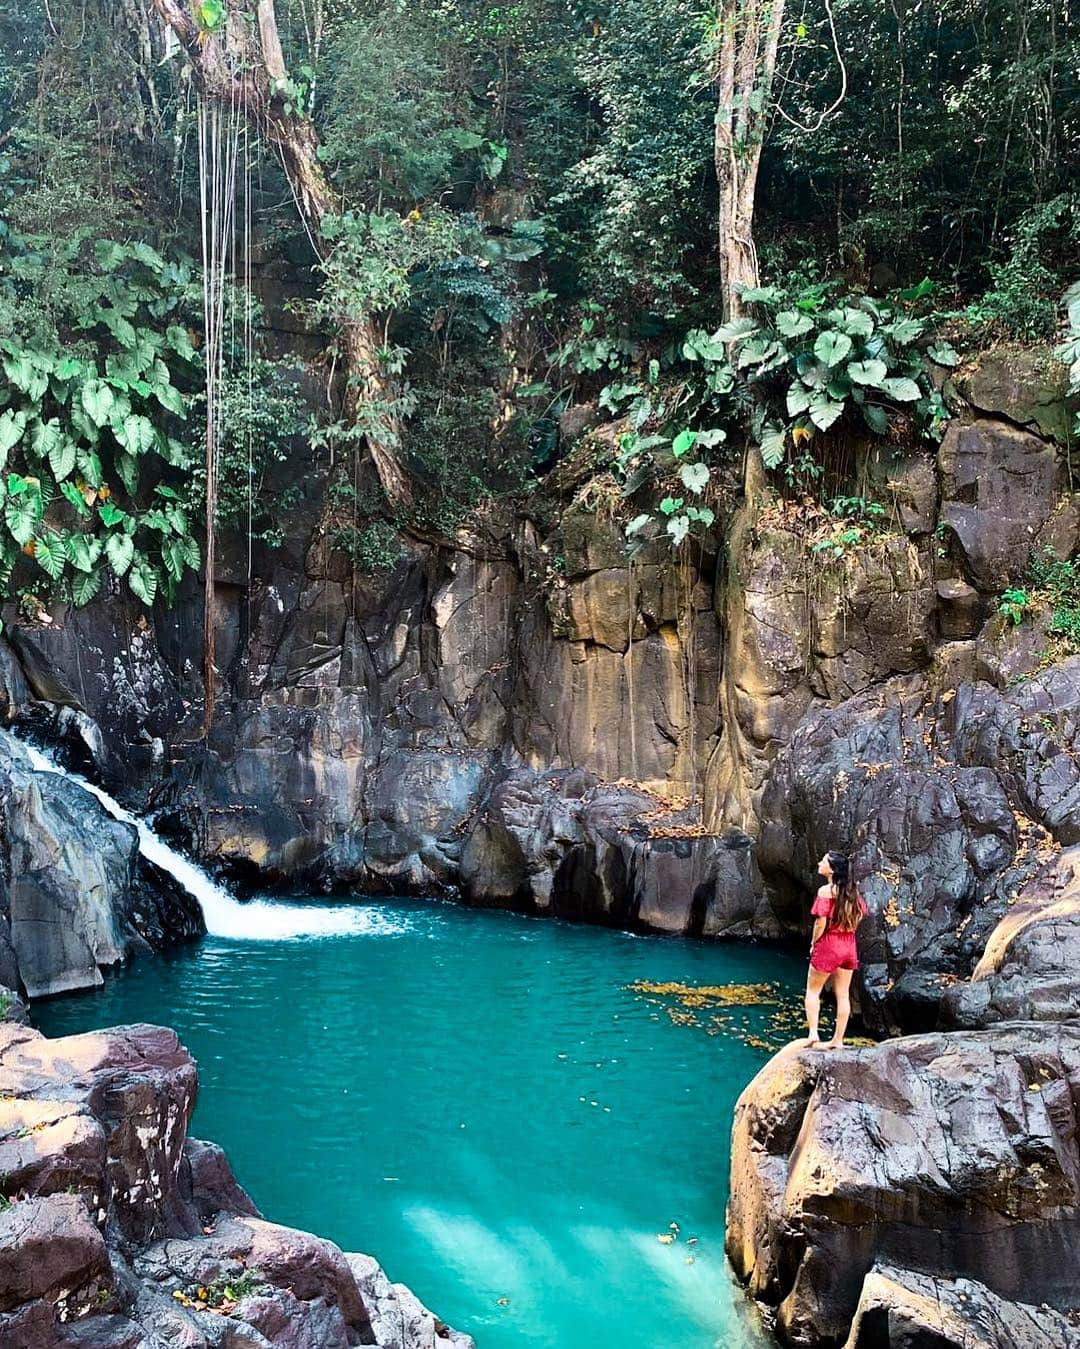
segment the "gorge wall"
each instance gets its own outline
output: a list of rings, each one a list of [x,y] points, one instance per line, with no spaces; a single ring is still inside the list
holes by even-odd
[[[718,502],[720,553],[697,550],[679,565],[656,543],[628,565],[603,429],[585,432],[565,453],[547,489],[559,506],[477,525],[449,542],[408,536],[393,567],[365,576],[331,546],[335,513],[324,472],[303,463],[289,466],[300,497],[284,518],[284,545],[269,550],[238,538],[221,551],[218,710],[209,740],[201,739],[200,603],[150,613],[117,596],[30,626],[9,615],[0,669],[9,719],[39,721],[140,809],[153,809],[208,862],[258,884],[418,893],[453,890],[468,900],[658,931],[713,936],[775,936],[801,931],[814,859],[829,843],[849,846],[867,874],[874,932],[866,1011],[876,1025],[932,1025],[947,981],[970,971],[1016,886],[1069,832],[1075,669],[1038,615],[1012,627],[997,611],[1000,591],[1023,580],[1033,553],[1070,558],[1080,538],[1080,511],[1071,491],[1060,379],[1035,353],[1002,349],[955,373],[942,389],[955,415],[940,446],[893,442],[853,446],[850,494],[884,509],[856,529],[760,482],[731,482]]]

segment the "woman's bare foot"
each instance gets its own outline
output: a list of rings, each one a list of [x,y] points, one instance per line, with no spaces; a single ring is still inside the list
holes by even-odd
[[[809,1048],[820,1048],[821,1042],[818,1036],[809,1036],[796,1042],[801,1046]]]
[[[843,1040],[832,1039],[818,1046],[824,1049],[829,1050],[841,1049],[844,1048],[844,1044]]]

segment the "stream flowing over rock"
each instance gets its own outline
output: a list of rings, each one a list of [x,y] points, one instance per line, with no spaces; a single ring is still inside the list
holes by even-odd
[[[0,1168],[13,1201],[0,1212],[0,1345],[7,1349],[200,1349],[344,1349],[359,1344],[388,1349],[472,1349],[472,1338],[450,1331],[401,1285],[392,1285],[371,1257],[344,1254],[329,1241],[265,1221],[237,1183],[221,1150],[186,1135],[197,1089],[195,1064],[171,1031],[145,1024],[50,1040],[23,1025],[0,1025]]]

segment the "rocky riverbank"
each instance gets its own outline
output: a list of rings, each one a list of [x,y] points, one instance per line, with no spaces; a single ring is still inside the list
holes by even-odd
[[[611,455],[610,429],[589,431],[562,454],[557,519],[490,520],[448,542],[409,536],[391,569],[362,577],[329,545],[326,482],[306,468],[281,549],[222,555],[219,710],[208,738],[201,734],[197,599],[149,615],[115,596],[8,627],[0,645],[0,704],[9,722],[28,724],[242,885],[432,894],[645,931],[727,938],[802,936],[816,856],[837,843],[853,850],[870,905],[858,998],[865,1023],[894,1042],[830,1059],[788,1051],[749,1088],[736,1123],[731,1259],[791,1339],[867,1346],[894,1315],[900,1343],[958,1343],[956,1325],[998,1343],[1018,1317],[1057,1344],[1080,1297],[1067,1272],[1077,1267],[1077,850],[1080,845],[1080,666],[1048,601],[1001,613],[1001,592],[1027,583],[1033,557],[1067,563],[1080,548],[1080,504],[1071,491],[1059,386],[1027,352],[996,351],[941,382],[954,417],[940,445],[866,445],[859,500],[883,507],[854,531],[823,511],[733,477],[716,503],[721,543],[676,567],[657,549],[627,564],[621,524],[597,488]],[[95,983],[121,958],[199,932],[198,914],[139,860],[132,835],[59,780],[35,773],[16,744],[0,737],[0,981],[36,996]]]
[[[781,1336],[795,1343],[845,1343],[853,1349],[875,1344],[1023,1346],[1033,1349],[1080,1345],[1080,1051],[1077,879],[1080,849],[1070,847],[1021,890],[991,934],[972,977],[948,984],[943,1020],[962,1029],[892,1039],[873,1048],[827,1053],[790,1046],[772,1060],[743,1093],[735,1112],[727,1241],[730,1261],[753,1295],[772,1310]]]
[[[5,1198],[0,1206],[0,1345],[5,1349],[151,1349],[167,1345],[195,1349],[340,1349],[371,1344],[386,1349],[472,1349],[472,1339],[449,1330],[402,1285],[391,1284],[371,1256],[344,1254],[329,1241],[265,1221],[237,1183],[220,1148],[187,1137],[197,1087],[196,1066],[171,1030],[143,1025],[50,1040],[22,1024],[0,1024],[0,1164]]]

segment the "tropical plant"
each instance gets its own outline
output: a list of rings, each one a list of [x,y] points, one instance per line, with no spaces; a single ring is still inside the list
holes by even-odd
[[[0,497],[0,583],[10,589],[14,573],[37,576],[36,584],[83,606],[96,596],[109,572],[149,606],[162,589],[171,596],[185,571],[201,565],[183,474],[192,458],[182,435],[186,408],[181,386],[198,377],[200,359],[185,321],[192,278],[190,263],[169,260],[143,242],[126,244],[79,234],[65,240],[5,235],[0,241],[0,361],[4,373],[0,388]]]

